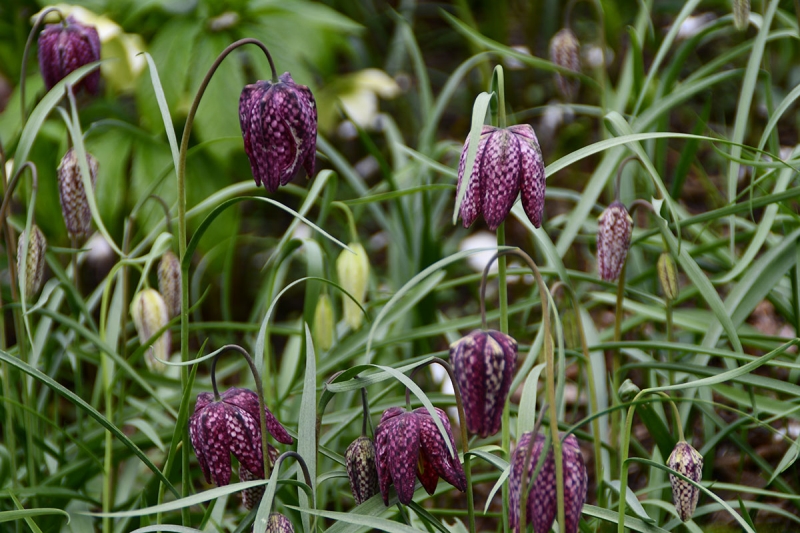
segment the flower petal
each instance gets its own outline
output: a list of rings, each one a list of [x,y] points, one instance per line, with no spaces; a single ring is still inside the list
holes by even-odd
[[[541,226],[545,200],[545,191],[546,185],[545,168],[539,144],[534,131],[530,125],[525,124],[512,127],[508,129],[518,138],[521,151],[521,179],[520,186],[523,209],[533,225],[537,228]]]

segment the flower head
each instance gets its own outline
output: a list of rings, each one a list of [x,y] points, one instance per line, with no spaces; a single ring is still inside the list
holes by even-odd
[[[429,412],[423,407],[409,412],[396,406],[385,411],[375,431],[375,443],[380,491],[387,506],[389,499],[389,485],[394,483],[400,503],[409,504],[413,498],[415,478],[418,478],[427,492],[432,495],[440,477],[451,484],[462,492],[466,490],[466,478],[457,454],[451,455],[448,447]],[[456,451],[448,417],[441,409],[436,408],[437,415],[448,435],[452,451]]]
[[[129,309],[141,344],[147,343],[151,337],[169,322],[167,307],[160,293],[153,289],[145,289],[134,296]],[[150,370],[162,372],[167,367],[159,360],[165,360],[169,358],[171,347],[171,335],[169,330],[165,330],[163,334],[155,341],[146,354],[145,361]]]
[[[696,483],[700,482],[702,478],[703,458],[695,448],[685,441],[680,441],[676,445],[667,462],[669,468],[687,477]],[[681,520],[685,522],[690,520],[696,508],[699,497],[699,489],[690,483],[670,473],[674,504]]]
[[[352,493],[357,504],[360,504],[379,492],[378,476],[376,464],[376,455],[375,446],[367,436],[360,436],[347,448],[345,456],[347,472]]]
[[[612,281],[618,278],[623,268],[630,245],[633,221],[624,205],[616,200],[605,209],[598,220],[597,245],[597,260],[599,276],[605,281]]]
[[[510,388],[517,357],[517,343],[513,338],[500,332],[492,330],[487,331],[476,330],[450,346],[450,358],[457,381],[462,394],[467,426],[470,432],[485,437],[497,433],[501,425],[503,408]]]
[[[100,59],[100,40],[96,29],[92,26],[83,25],[70,16],[61,23],[47,25],[38,38],[40,70],[46,86],[48,90],[69,74],[80,67]],[[90,94],[97,94],[100,76],[99,69],[89,73],[76,87],[76,91],[83,86]]]
[[[21,234],[18,241],[17,260],[17,272],[24,272],[26,276],[25,283],[25,297],[33,297],[41,288],[44,276],[45,258],[45,253],[47,245],[45,237],[37,225],[34,224],[31,228],[30,236],[28,239],[28,249],[24,267],[21,263],[23,254],[23,245],[25,238],[25,233]]]
[[[62,159],[57,172],[62,214],[69,234],[73,237],[88,235],[91,231],[92,217],[86,193],[81,175],[80,166],[74,149],[70,148]],[[98,165],[97,161],[92,155],[87,153],[87,160],[92,186],[96,184]]]
[[[294,533],[294,527],[287,517],[279,513],[270,513],[266,530],[267,533]]]
[[[271,192],[291,181],[302,164],[310,178],[314,173],[317,127],[317,112],[314,98],[308,87],[296,84],[288,72],[280,76],[278,82],[262,81],[246,86],[241,93],[239,104],[239,114],[245,149],[257,185],[263,184]]]
[[[542,434],[536,434],[531,444],[531,433],[525,433],[520,439],[512,457],[512,467],[509,479],[510,492],[509,499],[509,516],[511,529],[516,533],[520,532],[521,483],[528,447],[532,445],[530,464],[527,474],[527,484],[528,494],[526,506],[526,518],[533,522],[534,533],[549,533],[557,513],[557,486],[554,453],[551,447],[535,480],[531,483],[531,477],[535,471],[546,440]],[[586,496],[588,485],[588,478],[584,461],[577,440],[571,433],[562,443],[562,460],[564,477],[565,529],[568,533],[577,533],[582,509]]]
[[[347,296],[343,296],[343,308],[345,321],[353,331],[359,328],[363,320],[363,312],[358,303],[363,304],[365,302],[368,288],[370,263],[366,251],[360,243],[352,242],[348,246],[353,252],[343,249],[336,261],[337,276],[340,284],[357,302]]]
[[[213,393],[205,392],[198,395],[194,412],[189,419],[189,429],[190,439],[207,482],[212,482],[218,486],[226,485],[230,482],[231,466],[230,453],[234,455],[242,467],[255,477],[250,479],[263,479],[264,473],[258,398],[256,393],[248,389],[240,388],[230,388],[215,402]],[[271,412],[265,408],[267,431],[280,443],[289,444],[293,442],[292,438]],[[269,452],[271,457],[274,449],[270,446]],[[240,479],[244,478],[240,470]]]
[[[173,318],[180,315],[181,307],[181,280],[180,263],[178,258],[174,252],[168,250],[163,254],[158,266],[158,286],[167,308],[169,318]]]
[[[461,155],[458,174],[458,191],[465,185],[464,180],[469,180],[460,211],[464,227],[469,227],[477,218],[481,214],[491,230],[495,230],[503,222],[510,211],[519,192],[526,214],[535,227],[540,227],[544,205],[545,183],[544,163],[538,141],[531,125],[523,124],[500,129],[489,126],[483,127],[472,172],[472,179],[464,175],[469,139],[465,143]]]
[[[550,61],[559,66],[576,72],[580,72],[580,43],[574,33],[568,28],[563,28],[553,36],[550,42],[549,49]],[[572,100],[578,92],[580,82],[578,78],[572,77],[566,77],[559,73],[556,73],[556,77],[557,87],[561,95],[568,100]]]

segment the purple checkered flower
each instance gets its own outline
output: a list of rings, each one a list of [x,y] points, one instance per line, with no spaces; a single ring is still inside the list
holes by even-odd
[[[466,478],[457,454],[451,455],[443,438],[429,412],[424,407],[409,411],[399,407],[393,407],[384,412],[375,432],[376,464],[378,472],[380,491],[387,506],[389,501],[389,485],[394,484],[400,502],[407,505],[411,502],[414,493],[415,477],[419,479],[426,491],[430,494],[434,492],[440,477],[461,491],[466,491]],[[457,452],[449,420],[445,412],[436,408],[437,415],[448,435],[452,450]]]
[[[266,530],[267,533],[294,533],[294,527],[287,517],[279,513],[270,513]]]
[[[667,462],[669,468],[682,474],[696,483],[700,482],[702,478],[703,458],[697,450],[685,441],[680,441],[676,445]],[[669,477],[671,483],[674,503],[681,520],[685,522],[691,519],[697,505],[700,491],[698,487],[670,473]]]
[[[309,177],[313,176],[315,160],[317,128],[317,112],[314,98],[308,87],[296,84],[288,72],[280,76],[278,82],[262,81],[246,86],[241,93],[239,104],[239,113],[245,148],[257,186],[263,184],[271,193],[281,185],[286,185],[295,175],[302,165]]]
[[[470,432],[485,437],[496,434],[501,426],[503,409],[511,384],[517,356],[517,342],[511,337],[498,331],[475,330],[450,346],[450,358],[459,388],[462,394],[467,426]]]
[[[460,210],[464,227],[470,227],[480,214],[491,230],[495,230],[504,221],[520,192],[523,207],[528,217],[535,227],[541,226],[545,194],[545,170],[540,145],[531,125],[523,124],[501,129],[483,125],[472,173]],[[464,173],[469,143],[468,138],[462,150],[458,173],[458,191],[460,192],[465,178]]]
[[[212,393],[207,392],[199,394],[194,411],[189,420],[189,431],[191,442],[207,482],[221,486],[229,484],[231,472],[231,453],[236,457],[242,468],[247,470],[253,477],[240,473],[240,479],[263,479],[264,475],[258,397],[254,391],[241,388],[229,388],[216,402]],[[279,443],[290,444],[294,441],[286,430],[269,410],[265,409],[267,430]],[[274,449],[269,445],[269,453],[272,458]]]
[[[597,245],[597,261],[599,276],[605,281],[612,281],[618,278],[623,268],[630,245],[633,221],[624,205],[618,201],[613,201],[603,212],[598,220]]]
[[[100,59],[101,50],[99,37],[95,27],[83,25],[71,16],[61,23],[55,24],[48,24],[40,34],[38,40],[40,70],[46,86],[48,90],[69,74],[80,67]],[[100,76],[99,70],[94,70],[85,77],[76,87],[76,91],[82,87],[92,94],[97,94]]]
[[[557,486],[554,453],[551,447],[535,480],[531,481],[531,477],[535,471],[546,440],[542,434],[535,434],[527,478],[528,495],[526,509],[527,520],[533,523],[534,533],[549,533],[557,513]],[[577,440],[571,433],[562,443],[562,460],[564,477],[565,527],[566,533],[577,533],[582,509],[586,498],[588,479],[586,468]],[[509,479],[510,492],[509,497],[509,523],[514,533],[520,533],[521,482],[528,448],[531,444],[531,433],[525,433],[520,439],[512,457],[512,467]]]
[[[347,473],[350,483],[351,491],[358,506],[379,492],[378,476],[376,464],[376,453],[374,443],[366,436],[360,436],[347,448],[345,456]]]

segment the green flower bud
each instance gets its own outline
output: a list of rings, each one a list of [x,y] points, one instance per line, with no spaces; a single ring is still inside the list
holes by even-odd
[[[337,274],[340,285],[362,305],[366,299],[369,275],[369,262],[366,252],[360,243],[354,242],[348,245],[355,254],[347,250],[342,251],[336,261]],[[354,330],[359,328],[363,320],[363,313],[357,304],[345,295],[343,301],[344,320]]]
[[[180,315],[181,307],[181,276],[180,263],[178,258],[172,251],[168,250],[163,255],[158,266],[158,283],[159,291],[163,298],[168,310],[169,318],[173,318]]]
[[[335,326],[331,301],[327,293],[324,293],[320,295],[315,311],[313,337],[316,348],[324,351],[329,349],[333,344]]]
[[[169,322],[167,307],[159,292],[153,289],[145,289],[134,296],[130,308],[130,312],[141,344],[147,343],[153,335]],[[150,371],[155,372],[163,372],[167,366],[157,359],[166,360],[170,357],[171,341],[170,331],[166,330],[149,348],[145,357],[145,361]]]
[[[659,257],[657,264],[657,271],[661,287],[665,297],[669,300],[674,300],[678,297],[679,289],[677,274],[677,268],[670,254],[664,252]]]
[[[628,402],[632,400],[642,390],[630,379],[626,379],[620,386],[618,390],[618,395],[619,399],[623,402]]]
[[[24,267],[21,265],[23,253],[23,244],[25,240],[25,233],[21,234],[18,241],[17,262],[17,267],[18,277],[24,270],[25,274],[24,298],[31,297],[38,293],[42,285],[43,279],[45,262],[46,240],[39,227],[33,224],[28,242],[28,249]]]
[[[733,13],[734,27],[738,30],[745,30],[748,25],[750,13],[750,0],[733,0]]]
[[[685,476],[698,484],[702,478],[703,458],[698,451],[685,441],[680,441],[676,445],[667,462],[669,468]],[[699,497],[699,488],[684,480],[670,473],[674,504],[681,520],[685,522],[690,520],[696,508]]]

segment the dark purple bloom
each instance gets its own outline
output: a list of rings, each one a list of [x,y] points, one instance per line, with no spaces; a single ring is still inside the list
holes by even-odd
[[[535,480],[531,481],[531,477],[535,471],[546,440],[542,434],[535,434],[527,478],[528,495],[526,509],[526,523],[533,523],[534,533],[549,533],[557,513],[557,486],[554,453],[551,447]],[[577,533],[582,509],[585,501],[588,485],[588,478],[584,461],[577,440],[571,433],[562,443],[562,459],[564,479],[565,527],[566,533]],[[528,448],[531,444],[531,433],[525,433],[520,439],[512,457],[512,466],[509,478],[509,524],[515,533],[520,533],[521,482]]]
[[[460,211],[464,227],[469,227],[481,213],[490,229],[495,230],[505,220],[520,192],[524,210],[535,227],[541,227],[545,193],[545,170],[540,147],[534,131],[530,125],[522,124],[503,129],[483,125],[472,174]],[[458,174],[458,189],[460,192],[464,180],[469,178],[464,176],[469,140],[468,138],[462,150]]]
[[[189,420],[189,431],[191,442],[207,482],[212,482],[218,486],[226,485],[230,482],[231,468],[231,452],[236,457],[242,467],[250,472],[254,479],[263,479],[264,473],[258,403],[258,398],[255,392],[241,388],[231,388],[221,395],[220,401],[215,401],[212,393],[205,392],[198,395],[194,411]],[[265,409],[267,430],[279,443],[292,444],[292,438],[270,411]],[[270,457],[274,453],[270,445]]]
[[[375,446],[367,436],[360,436],[347,448],[345,456],[346,467],[352,493],[357,504],[361,504],[379,492],[378,476],[376,464],[376,455]]]
[[[40,34],[38,40],[40,70],[48,90],[69,74],[80,67],[100,59],[100,40],[95,27],[83,25],[70,16],[64,22],[56,24],[48,24]],[[97,94],[100,76],[99,70],[95,70],[90,73],[75,87],[76,91],[82,87],[92,94]]]
[[[296,84],[288,72],[279,77],[280,82],[262,81],[246,86],[241,93],[239,104],[239,113],[245,148],[257,186],[263,184],[271,193],[281,185],[287,184],[295,175],[302,164],[309,177],[313,176],[315,160],[317,127],[317,112],[314,98],[308,87]]]
[[[612,281],[618,278],[623,268],[630,245],[633,221],[624,205],[616,200],[605,209],[598,220],[597,245],[597,261],[599,276],[605,281]]]
[[[267,533],[294,533],[294,528],[291,522],[283,515],[279,513],[270,513],[266,530]]]
[[[450,359],[463,399],[467,427],[470,432],[484,437],[496,434],[501,426],[503,409],[511,384],[517,356],[517,343],[513,338],[498,331],[475,330],[450,346]]]
[[[375,431],[375,443],[380,491],[387,506],[389,499],[389,485],[393,483],[398,494],[399,501],[404,504],[409,504],[413,498],[415,478],[419,479],[426,491],[430,494],[434,492],[440,477],[464,493],[466,489],[466,478],[457,454],[451,456],[446,444],[429,412],[423,407],[409,412],[399,407],[393,407],[385,411]],[[436,412],[449,437],[452,450],[456,451],[455,444],[448,417],[441,409],[436,408]]]

